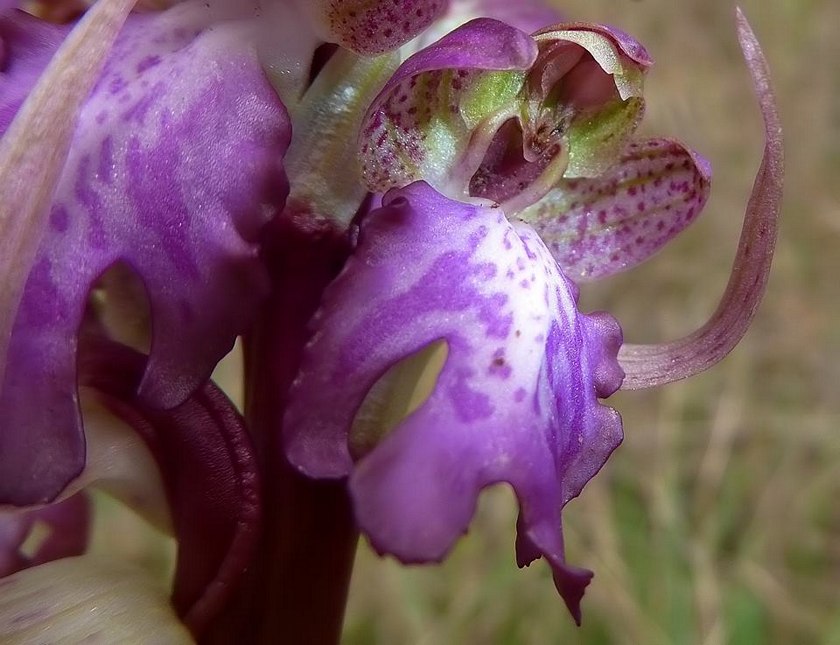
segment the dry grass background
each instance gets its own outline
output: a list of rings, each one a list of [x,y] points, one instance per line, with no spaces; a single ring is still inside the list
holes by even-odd
[[[626,442],[565,514],[569,561],[597,572],[583,605],[584,626],[576,629],[553,589],[547,566],[539,562],[520,572],[513,562],[515,505],[506,489],[485,494],[470,534],[441,567],[404,568],[360,548],[345,631],[346,645],[403,644],[704,643],[840,643],[840,399],[836,392],[840,379],[840,107],[840,4],[834,0],[744,0],[743,5],[770,60],[786,133],[787,176],[783,226],[769,291],[750,334],[726,361],[702,376],[653,391],[621,394],[610,399],[625,419]],[[761,151],[760,121],[735,36],[732,3],[721,0],[565,0],[561,6],[571,17],[620,25],[647,45],[657,63],[649,76],[645,132],[679,136],[711,159],[716,170],[712,197],[703,218],[657,258],[627,275],[584,289],[584,305],[611,310],[623,323],[628,340],[651,341],[680,335],[701,324],[713,309],[727,279],[745,203]]]

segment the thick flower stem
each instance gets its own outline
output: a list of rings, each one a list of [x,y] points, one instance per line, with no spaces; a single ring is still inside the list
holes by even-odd
[[[273,226],[265,250],[272,281],[272,293],[252,333],[245,340],[246,390],[245,414],[262,467],[264,523],[260,548],[234,611],[243,619],[223,622],[238,624],[230,642],[316,644],[339,643],[348,587],[358,535],[344,481],[330,482],[311,480],[299,474],[286,462],[281,443],[281,426],[289,388],[296,374],[304,345],[309,337],[308,322],[317,308],[324,287],[337,275],[348,253],[347,239],[328,224],[313,223],[313,217],[297,217],[288,210]],[[211,641],[225,642],[220,631]]]

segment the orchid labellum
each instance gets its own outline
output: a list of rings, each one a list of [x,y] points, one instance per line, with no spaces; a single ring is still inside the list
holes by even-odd
[[[566,21],[539,2],[408,0],[364,2],[354,0],[134,3],[128,0],[99,0],[91,5],[44,1],[26,13],[6,2],[0,16],[0,457],[0,633],[18,643],[45,629],[74,643],[103,634],[171,642],[331,642],[337,638],[357,530],[379,551],[406,563],[439,562],[468,528],[482,488],[509,483],[520,505],[515,554],[521,566],[543,557],[575,621],[592,572],[566,564],[560,512],[599,470],[623,438],[620,416],[602,402],[617,390],[650,387],[696,374],[722,359],[744,335],[763,294],[773,252],[782,186],[781,132],[764,58],[743,14],[737,16],[739,38],[764,116],[766,144],[729,285],[709,323],[683,339],[652,346],[625,344],[618,322],[610,314],[578,311],[579,284],[627,270],[646,260],[698,217],[710,192],[711,169],[704,157],[674,139],[635,136],[644,112],[643,82],[652,61],[643,46],[618,28]],[[173,586],[168,594],[138,571],[88,556],[89,489],[107,490],[178,540]],[[244,417],[208,378],[239,335],[246,343]],[[36,524],[49,534],[36,550],[26,546]]]

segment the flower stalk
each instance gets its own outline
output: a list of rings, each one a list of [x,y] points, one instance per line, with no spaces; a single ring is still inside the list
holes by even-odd
[[[256,560],[260,564],[247,573],[241,600],[228,610],[238,638],[267,645],[283,641],[298,643],[338,643],[358,536],[349,496],[343,482],[310,480],[289,465],[279,440],[290,388],[297,374],[304,348],[310,338],[309,320],[319,305],[323,289],[335,278],[349,252],[348,239],[327,220],[318,222],[288,211],[269,227],[263,251],[271,280],[271,294],[261,309],[254,328],[244,339],[246,388],[245,417],[253,437],[261,472],[272,474],[263,481],[264,514],[262,535]],[[229,643],[222,630],[208,642]],[[218,631],[230,618],[222,617]]]

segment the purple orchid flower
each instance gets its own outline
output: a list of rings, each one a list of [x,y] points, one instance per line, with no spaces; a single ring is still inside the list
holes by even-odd
[[[100,0],[74,25],[60,26],[16,10],[0,11],[0,261],[8,279],[0,290],[0,552],[0,584],[12,600],[0,605],[0,625],[24,637],[49,619],[56,633],[80,640],[105,630],[131,638],[152,628],[166,642],[334,641],[337,637],[357,529],[380,551],[407,563],[440,561],[469,526],[481,488],[508,482],[520,502],[516,552],[521,567],[543,556],[576,622],[591,573],[566,564],[560,512],[598,471],[623,437],[619,415],[600,402],[620,388],[647,387],[689,376],[718,362],[745,333],[762,295],[772,255],[782,182],[780,129],[764,60],[744,17],[738,14],[739,35],[764,114],[767,143],[729,287],[710,323],[685,339],[657,346],[624,345],[618,322],[607,313],[580,313],[577,282],[607,277],[646,260],[699,216],[709,193],[711,169],[701,156],[675,140],[633,138],[644,111],[642,84],[651,61],[642,45],[616,27],[566,22],[541,4],[429,0],[281,2],[173,2],[165,9],[133,14],[130,0]],[[178,558],[170,601],[143,583],[129,590],[86,553],[89,488],[109,491],[177,539]],[[239,334],[246,344],[246,396],[244,417],[208,378]],[[105,626],[84,619],[86,599],[70,608],[61,588],[98,584],[117,599]],[[142,327],[149,340],[130,349],[121,320]],[[24,546],[36,523],[51,534],[34,552]],[[59,595],[36,595],[55,579]],[[61,621],[38,602],[58,603]],[[148,614],[125,611],[133,601]]]

